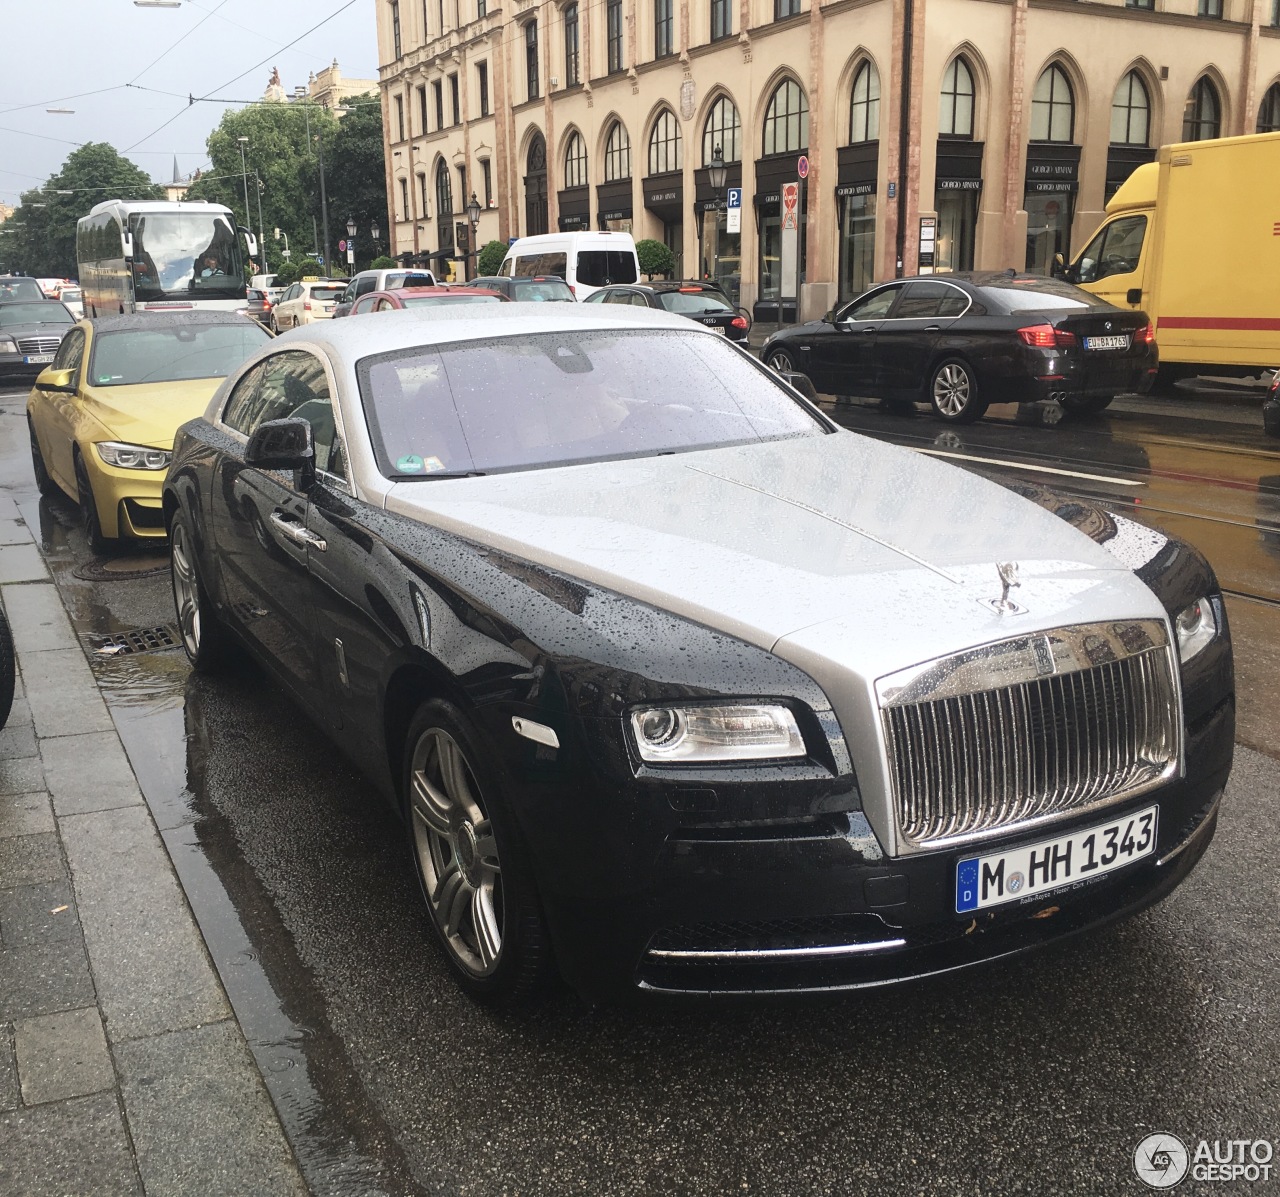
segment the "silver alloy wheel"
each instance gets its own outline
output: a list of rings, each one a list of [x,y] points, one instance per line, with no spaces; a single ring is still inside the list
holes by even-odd
[[[171,532],[171,555],[172,583],[180,630],[187,653],[193,660],[199,655],[201,638],[201,618],[198,583],[187,545],[187,534],[182,519],[174,521]]]
[[[954,418],[964,413],[971,400],[971,381],[967,370],[960,363],[950,362],[943,366],[935,376],[933,384],[933,397],[935,405],[942,414]]]
[[[795,368],[789,354],[784,351],[778,350],[771,354],[767,364],[778,373],[782,373],[793,372]]]
[[[443,728],[426,728],[414,746],[410,776],[413,836],[429,907],[445,942],[456,961],[474,976],[490,976],[498,965],[503,943],[503,913],[501,871],[492,825],[482,806],[472,770],[459,744]]]

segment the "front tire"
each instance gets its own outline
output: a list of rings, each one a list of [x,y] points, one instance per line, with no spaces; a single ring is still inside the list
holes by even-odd
[[[459,711],[447,702],[429,701],[417,711],[406,740],[404,783],[415,863],[428,914],[448,964],[460,986],[473,1000],[486,1005],[509,1006],[525,1002],[543,987],[551,972],[550,949],[523,843],[503,803],[496,778],[487,764],[493,753],[485,751]]]
[[[171,565],[171,583],[178,625],[184,649],[193,669],[202,673],[215,673],[225,668],[232,648],[228,631],[217,617],[199,576],[194,547],[194,538],[187,515],[180,510],[175,516],[170,529]]]
[[[87,470],[81,455],[77,450],[74,456],[74,468],[77,486],[77,499],[80,510],[81,525],[91,552],[96,556],[106,556],[116,551],[119,543],[107,538],[103,533],[96,504]]]
[[[771,349],[766,359],[766,364],[778,373],[798,372],[793,357],[789,351],[779,348]]]
[[[966,424],[979,420],[986,411],[987,403],[980,398],[976,376],[971,366],[961,359],[951,358],[943,361],[936,366],[930,378],[928,397],[935,415],[944,422],[956,424]]]

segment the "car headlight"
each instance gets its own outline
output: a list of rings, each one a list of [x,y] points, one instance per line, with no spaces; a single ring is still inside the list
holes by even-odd
[[[789,709],[778,705],[727,704],[723,705],[648,708],[633,712],[629,718],[640,758],[652,762],[721,762],[806,756],[806,749],[794,716]]]
[[[120,468],[153,471],[162,471],[167,469],[171,458],[171,451],[119,442],[99,442],[94,444],[99,456],[106,464]]]
[[[1193,658],[1217,636],[1220,629],[1215,606],[1206,596],[1191,604],[1177,614],[1175,624],[1180,660],[1184,663]]]
[[[15,341],[5,338],[0,338],[0,353],[18,353],[18,347]]]

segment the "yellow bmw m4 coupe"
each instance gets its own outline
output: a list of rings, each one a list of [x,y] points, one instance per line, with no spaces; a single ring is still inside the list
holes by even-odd
[[[233,310],[123,315],[82,321],[67,333],[52,364],[39,375],[28,399],[27,410],[33,466],[38,487],[47,496],[60,490],[77,502],[91,551],[102,554],[128,541],[163,540],[165,533],[160,492],[178,426],[202,414],[223,378],[272,338],[258,323]]]

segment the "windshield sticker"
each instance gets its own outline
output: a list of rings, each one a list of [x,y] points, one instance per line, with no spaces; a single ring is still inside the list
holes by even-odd
[[[115,375],[99,375],[97,381],[99,385],[106,385],[121,380],[124,375],[117,374]]]
[[[419,473],[424,471],[424,462],[422,458],[411,454],[400,457],[396,463],[396,469],[398,473]],[[439,460],[434,458],[430,460]]]
[[[423,464],[427,472],[434,472],[444,470],[445,466],[444,462],[437,456],[430,456],[425,459]]]

